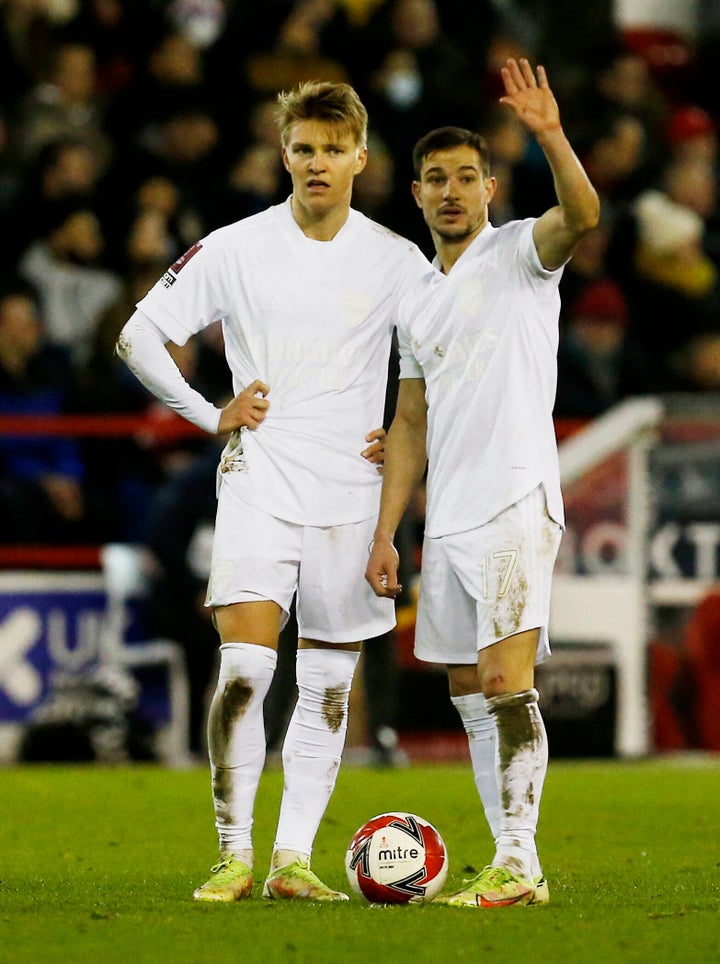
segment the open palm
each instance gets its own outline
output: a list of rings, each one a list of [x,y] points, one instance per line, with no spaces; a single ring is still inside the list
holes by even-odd
[[[512,108],[518,117],[529,130],[536,134],[560,127],[559,107],[549,86],[544,66],[537,66],[537,77],[526,59],[516,60],[510,58],[501,72],[506,94],[500,98],[500,102]]]

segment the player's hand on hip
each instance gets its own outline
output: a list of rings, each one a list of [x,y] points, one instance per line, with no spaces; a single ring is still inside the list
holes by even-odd
[[[365,441],[372,443],[360,453],[366,459],[370,462],[377,465],[379,473],[382,473],[385,453],[386,433],[384,428],[380,428],[369,432],[365,437]]]
[[[523,124],[533,133],[537,134],[561,128],[559,108],[549,85],[544,67],[538,66],[536,75],[527,59],[522,58],[518,61],[510,57],[501,71],[506,96],[499,97],[500,103],[507,105],[513,110]]]
[[[260,380],[256,380],[236,396],[223,408],[218,427],[218,434],[224,434],[243,427],[256,429],[265,418],[270,404],[266,397],[270,390],[268,385]]]
[[[390,540],[377,540],[372,543],[370,558],[364,576],[377,596],[395,599],[401,593],[402,587],[397,580],[397,574],[399,559],[399,554]]]

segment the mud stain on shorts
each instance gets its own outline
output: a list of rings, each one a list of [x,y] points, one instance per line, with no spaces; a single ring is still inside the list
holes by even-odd
[[[518,632],[521,628],[525,608],[527,603],[528,587],[527,578],[523,572],[517,572],[505,594],[497,599],[495,603],[493,617],[493,627],[496,639],[500,639]]]

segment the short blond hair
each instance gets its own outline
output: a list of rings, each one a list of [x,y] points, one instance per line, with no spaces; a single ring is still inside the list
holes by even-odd
[[[316,120],[335,125],[345,133],[349,133],[359,147],[366,147],[368,119],[367,111],[354,88],[345,83],[306,81],[289,91],[282,91],[277,96],[277,107],[276,116],[282,145],[287,146],[291,128],[296,122],[304,120]]]

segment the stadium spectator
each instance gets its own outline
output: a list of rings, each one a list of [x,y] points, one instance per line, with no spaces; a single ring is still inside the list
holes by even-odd
[[[683,155],[671,158],[663,169],[659,187],[665,191],[671,200],[694,211],[704,222],[703,249],[718,267],[720,267],[720,210],[717,205],[720,189],[719,171],[716,163],[706,158],[692,155]]]
[[[640,346],[631,341],[628,335],[629,310],[622,291],[612,279],[604,278],[590,283],[567,311],[561,331],[558,352],[558,381],[554,413],[556,417],[590,419],[598,416],[627,396],[652,392],[652,369]]]
[[[108,530],[99,506],[88,495],[84,482],[85,468],[79,447],[73,439],[32,437],[6,435],[0,442],[0,529],[3,542],[29,543],[90,542],[107,537]],[[72,384],[72,376],[68,357],[62,349],[45,341],[37,295],[33,288],[21,279],[9,279],[0,290],[0,412],[4,415],[54,415],[63,413]]]
[[[709,113],[696,104],[687,104],[674,110],[668,118],[665,130],[665,138],[671,154],[674,158],[687,157],[706,160],[715,166],[719,161],[718,132],[717,124]]]
[[[117,156],[117,161],[110,172],[108,188],[115,192],[120,204],[132,202],[140,186],[152,178],[163,178],[172,182],[182,198],[183,206],[193,212],[202,233],[206,229],[203,220],[205,190],[220,174],[224,160],[220,144],[220,131],[212,110],[203,106],[184,106],[179,104],[147,129],[147,135],[138,142],[130,142]]]
[[[105,123],[115,142],[121,144],[126,140],[136,145],[152,136],[153,128],[179,109],[205,108],[210,104],[213,93],[206,78],[204,52],[179,29],[164,26],[160,35],[151,35],[149,44],[150,48],[134,70],[130,82],[109,101]]]
[[[36,239],[38,230],[43,223],[47,207],[51,207],[57,202],[68,200],[94,207],[99,203],[98,190],[104,171],[100,158],[84,140],[75,136],[66,136],[49,142],[40,149],[34,162],[23,173],[18,190],[9,206],[7,217],[8,234],[12,235],[17,251],[22,252]]]
[[[277,203],[286,197],[276,120],[276,101],[274,96],[263,96],[251,104],[244,124],[238,125],[234,142],[238,145],[236,149],[226,149],[227,162],[225,171],[215,185],[209,185],[207,189],[205,210],[209,229],[258,212],[270,204]]]
[[[588,79],[595,91],[593,108],[601,110],[603,104],[619,113],[628,113],[642,121],[650,140],[655,144],[661,142],[667,111],[667,100],[655,79],[646,58],[630,49],[621,39],[611,47],[606,60],[599,65]]]
[[[631,333],[643,346],[658,374],[658,379],[666,391],[693,389],[693,374],[684,355],[694,339],[716,331],[720,308],[720,271],[703,249],[704,222],[695,212],[674,202],[662,191],[652,189],[641,193],[632,206],[634,225],[623,232],[628,241],[635,231],[635,240],[621,280],[629,304],[632,321]]]
[[[245,62],[245,80],[251,92],[258,98],[271,96],[282,90],[291,88],[301,82],[318,77],[331,82],[349,82],[352,73],[350,67],[353,57],[353,49],[350,43],[350,31],[346,10],[332,0],[296,0],[290,3],[280,3],[275,10],[282,15],[267,45],[259,47],[250,53]]]
[[[392,540],[408,503],[427,466],[427,509],[414,655],[447,666],[451,697],[468,735],[473,771],[496,847],[492,862],[456,893],[435,899],[453,906],[496,907],[544,902],[550,899],[536,850],[535,835],[548,756],[547,739],[534,684],[534,664],[549,656],[548,624],[552,573],[565,521],[552,413],[554,399],[560,274],[577,241],[599,221],[599,200],[561,127],[559,110],[542,67],[534,71],[527,60],[509,60],[503,71],[504,104],[518,115],[540,144],[552,170],[557,190],[556,204],[537,219],[515,221],[496,229],[488,222],[488,205],[495,187],[486,146],[481,136],[454,126],[431,131],[415,145],[413,193],[431,233],[441,271],[429,274],[402,303],[398,325],[402,375],[396,415],[388,434],[380,513],[366,576],[377,596],[393,598],[398,595],[398,556]]]
[[[277,147],[255,141],[243,149],[236,160],[215,190],[208,191],[210,198],[205,207],[205,217],[207,228],[211,230],[233,221],[258,213],[273,204],[281,202],[285,186],[282,165]]]
[[[26,250],[19,263],[20,273],[37,288],[40,295],[46,335],[50,343],[69,350],[74,365],[79,366],[88,356],[92,339],[100,315],[119,295],[122,285],[120,277],[102,266],[100,261],[105,243],[100,222],[93,210],[74,199],[65,199],[46,206],[43,212],[42,234]]]
[[[70,40],[57,40],[43,59],[48,65],[47,75],[32,88],[19,106],[15,115],[15,142],[21,162],[25,165],[32,163],[43,146],[62,137],[71,136],[84,140],[105,164],[112,158],[113,144],[104,126],[105,100],[98,87],[95,53],[90,45]]]
[[[561,306],[560,322],[562,333],[569,307],[574,305],[587,287],[594,282],[610,277],[606,262],[606,255],[612,232],[612,223],[601,211],[601,219],[596,228],[586,234],[578,243],[572,257],[564,269],[560,284]]]
[[[397,169],[412,174],[407,167],[406,146],[415,141],[425,127],[449,112],[456,123],[472,123],[477,109],[474,85],[467,80],[472,73],[471,64],[463,47],[454,42],[443,29],[440,7],[433,0],[391,0],[376,10],[358,38],[366,59],[362,77],[358,78],[371,114],[375,131],[389,146],[395,156]]]
[[[671,200],[692,210],[707,223],[712,218],[717,216],[718,186],[717,168],[708,158],[685,155],[671,158],[663,169],[662,174],[661,185]]]
[[[160,264],[172,263],[192,242],[204,225],[202,212],[188,200],[186,189],[176,180],[166,174],[150,173],[131,185],[127,184],[128,195],[121,189],[103,204],[103,220],[109,227],[108,263],[119,273],[131,276],[145,265],[152,264],[157,268]]]
[[[86,488],[103,494],[114,505],[108,538],[117,542],[141,543],[144,539],[151,504],[156,492],[165,482],[178,462],[184,461],[198,447],[198,441],[189,439],[170,443],[157,438],[150,427],[134,435],[115,438],[110,445],[106,438],[87,438],[82,441]],[[114,350],[119,333],[133,308],[157,279],[159,267],[155,261],[127,268],[119,294],[98,316],[97,324],[90,338],[88,353],[82,364],[76,367],[67,400],[68,411],[83,415],[119,414],[145,416],[152,420],[157,415],[155,399],[132,375],[117,356]]]
[[[348,896],[325,886],[309,867],[314,838],[334,787],[345,739],[350,688],[363,640],[388,631],[395,622],[392,604],[375,598],[361,578],[381,481],[374,462],[380,457],[383,409],[395,308],[406,291],[430,266],[418,248],[350,208],[353,181],[366,164],[367,114],[355,91],[346,85],[308,83],[279,97],[283,163],[290,173],[293,193],[283,204],[210,234],[181,257],[146,296],[121,333],[117,348],[134,372],[160,399],[212,434],[232,433],[220,461],[218,504],[207,606],[212,607],[221,642],[220,674],[210,712],[209,744],[220,855],[209,880],[195,891],[195,899],[231,901],[250,897],[253,883],[252,814],[265,754],[261,709],[275,670],[279,633],[296,598],[299,641],[297,659],[298,702],[289,724],[283,750],[284,788],[276,839],[263,894],[274,899],[346,900]],[[220,317],[236,395],[222,410],[191,389],[164,350],[168,340],[179,344]]]
[[[111,104],[128,86],[132,81],[138,66],[146,52],[146,44],[160,34],[164,21],[161,5],[129,3],[118,0],[81,0],[75,3],[55,4],[51,1],[48,6],[63,7],[69,16],[68,22],[62,27],[62,34],[91,47],[95,53],[97,86],[107,105]]]
[[[37,53],[42,49],[48,27],[47,22],[38,17],[39,11],[26,4],[6,2],[0,5],[0,107],[5,115],[17,109],[18,104],[23,100],[36,81],[41,58]]]
[[[368,139],[368,160],[365,168],[356,179],[353,192],[353,202],[355,207],[367,216],[389,227],[398,233],[413,240],[422,248],[427,248],[427,240],[418,230],[415,206],[409,191],[402,191],[396,175],[396,168],[394,156],[386,143],[375,133],[371,132]]]
[[[647,126],[630,112],[613,112],[596,116],[594,125],[580,151],[584,165],[597,187],[606,217],[613,219],[623,212],[626,204],[631,203],[641,191],[651,185],[658,174],[650,147]]]

